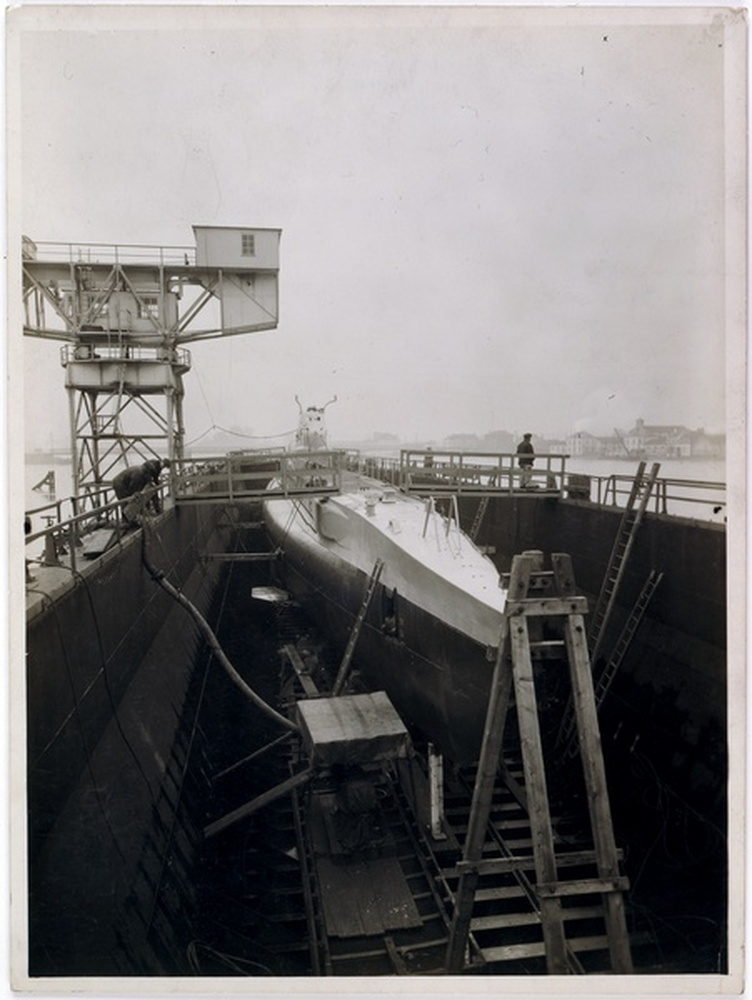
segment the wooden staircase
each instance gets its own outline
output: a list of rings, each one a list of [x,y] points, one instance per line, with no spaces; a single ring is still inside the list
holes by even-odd
[[[482,853],[483,862],[474,898],[469,930],[467,957],[470,965],[482,964],[487,974],[544,974],[548,971],[540,905],[535,884],[535,863],[530,818],[509,788],[498,782],[494,791]],[[609,939],[606,931],[604,906],[600,893],[581,893],[564,898],[562,911],[566,932],[566,955],[568,971],[575,974],[606,972],[610,970]],[[564,817],[553,814],[551,818],[559,864],[572,883],[593,879],[598,875],[592,845],[571,829]],[[461,781],[467,787],[448,794],[446,819],[453,834],[461,841],[466,837],[469,813],[466,792],[472,793],[472,776],[463,773]],[[461,865],[444,864],[443,877],[455,895],[461,873]],[[510,772],[524,788],[521,763],[514,763]]]
[[[484,961],[492,963],[544,957],[549,975],[583,972],[578,956],[581,951],[606,948],[612,973],[631,973],[632,961],[623,898],[628,881],[621,876],[610,811],[583,616],[587,610],[586,599],[576,595],[570,558],[565,554],[552,555],[552,571],[543,572],[542,553],[532,552],[514,558],[476,779],[462,857],[453,873],[458,878],[446,958],[447,973],[464,971],[470,938],[505,928],[505,942],[480,947]],[[533,654],[539,629],[529,626],[556,619],[562,627],[561,654],[569,663],[574,711],[593,846],[574,849],[556,835],[550,808],[533,667]],[[507,714],[514,696],[522,769],[516,775],[501,759]],[[485,918],[476,908],[481,900],[518,899],[522,894],[528,905],[528,915],[494,913]],[[521,813],[494,820],[494,791],[500,766],[508,789]],[[515,820],[522,831],[529,822],[529,835],[517,841],[494,825]],[[491,855],[487,856],[489,823],[502,839]],[[525,926],[537,930],[534,937],[519,936]],[[602,933],[593,933],[593,921],[602,921]],[[541,583],[548,586],[547,596],[539,597]],[[586,933],[578,933],[577,926],[589,928]],[[545,642],[547,655],[552,641]]]

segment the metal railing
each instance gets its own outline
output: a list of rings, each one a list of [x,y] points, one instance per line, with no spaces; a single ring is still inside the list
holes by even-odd
[[[656,480],[651,498],[647,509],[659,514],[676,514],[680,508],[685,512],[689,507],[710,508],[715,514],[726,508],[726,484],[722,482],[664,477]],[[602,506],[624,506],[632,488],[634,476],[613,474],[604,477],[591,475],[579,477],[590,481],[591,500]]]
[[[132,502],[133,496],[126,501],[116,498],[110,486],[103,486],[84,494],[49,502],[26,511],[25,516],[31,529],[25,536],[26,562],[46,566],[64,566],[74,573],[78,571],[79,560],[83,557],[80,550],[84,539],[96,529],[105,527],[114,530],[124,526],[120,515],[126,503]],[[160,509],[164,507],[167,485],[162,484],[142,491],[141,496],[146,503],[157,496]],[[42,540],[45,544],[39,556],[29,555],[29,547]],[[40,522],[44,525],[40,529],[35,526]]]
[[[410,449],[402,451],[399,458],[364,455],[355,451],[346,453],[346,467],[419,495],[447,493],[499,494],[520,492],[521,470],[515,466],[516,456],[509,453],[477,454]],[[600,475],[572,471],[567,466],[568,455],[536,455],[532,475],[533,495],[558,494],[568,498],[589,501],[600,506],[624,506],[631,492],[634,476],[620,474]],[[676,516],[700,516],[708,519],[725,511],[727,485],[723,482],[673,477],[658,477],[647,509],[654,513]],[[500,459],[501,477],[497,474]]]
[[[74,265],[115,264],[140,264],[159,266],[194,266],[196,262],[196,248],[192,246],[166,246],[135,244],[116,245],[104,243],[73,243],[36,241],[28,245],[24,244],[24,261],[57,262],[65,262]]]
[[[168,363],[191,369],[191,352],[184,348],[175,349],[164,346],[157,347],[131,346],[127,344],[128,335],[112,332],[112,344],[98,344],[94,347],[87,345],[66,345],[60,348],[60,364],[64,367],[72,363],[99,363],[109,361],[120,363],[127,362]]]
[[[175,460],[170,467],[170,481],[143,493],[145,498],[158,494],[162,509],[168,492],[176,502],[218,503],[280,497],[323,496],[339,492],[344,468],[390,483],[409,492],[430,496],[471,494],[486,495],[520,493],[520,471],[512,454],[476,454],[404,450],[398,459],[337,450],[294,453],[273,449],[235,452],[215,458]],[[27,549],[41,540],[45,543],[41,557],[26,556],[30,562],[46,565],[66,565],[75,573],[81,553],[77,551],[84,536],[99,527],[118,528],[124,501],[116,499],[110,486],[104,485],[79,496],[50,501],[25,512],[32,528],[25,538]],[[625,475],[597,476],[566,471],[566,456],[536,456],[536,462],[545,459],[545,465],[533,471],[533,496],[563,495],[607,507],[622,507],[630,494],[634,477]],[[721,482],[668,477],[656,480],[649,508],[659,514],[698,516],[691,511],[720,513],[725,510],[726,486]]]
[[[439,495],[445,493],[458,494],[544,493],[548,495],[560,495],[564,489],[567,455],[536,454],[534,467],[529,471],[519,468],[517,455],[513,453],[475,453],[448,451],[407,449],[400,452],[400,487],[407,493]]]
[[[338,451],[285,452],[279,451],[252,452],[248,451],[196,460],[176,460],[171,465],[171,487],[176,502],[216,503],[306,496],[330,495],[339,492],[342,466],[342,453]]]
[[[363,456],[360,452],[351,450],[344,453],[345,469],[399,487],[401,480],[401,467],[399,459],[374,456]]]

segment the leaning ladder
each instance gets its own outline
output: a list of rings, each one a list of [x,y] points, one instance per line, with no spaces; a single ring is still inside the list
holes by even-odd
[[[592,663],[596,663],[607,624],[613,609],[617,592],[621,583],[632,548],[660,468],[660,463],[654,463],[648,476],[644,476],[646,462],[640,462],[620,524],[598,598],[592,616],[588,635]]]
[[[596,706],[600,706],[608,690],[641,621],[654,592],[663,578],[663,573],[653,569],[648,576],[614,649],[612,656],[595,684],[595,692]]]
[[[352,656],[372,597],[384,566],[383,560],[377,558],[366,587],[362,603],[353,625],[331,694],[336,697],[340,695],[344,688]]]
[[[654,592],[663,578],[663,573],[652,568],[622,630],[610,658],[595,682],[594,689],[596,708],[600,707],[628,650],[647,609]],[[573,708],[570,700],[564,711],[557,744],[564,744],[563,755],[568,758],[575,757],[577,747],[574,731],[574,721]]]
[[[612,970],[617,973],[633,972],[623,895],[629,882],[620,875],[609,802],[583,617],[587,609],[586,598],[575,595],[570,556],[556,553],[552,556],[553,576],[558,595],[541,598],[528,596],[534,576],[552,576],[542,572],[542,554],[532,551],[514,558],[493,678],[464,851],[446,955],[446,972],[462,972],[479,874],[493,872],[494,860],[481,857],[501,755],[506,716],[514,688],[533,845],[535,880],[534,890],[538,898],[548,973],[559,974],[577,971],[566,938],[562,897],[598,893],[603,899],[605,925]],[[575,712],[594,846],[597,877],[569,882],[558,878],[558,864],[565,859],[555,852],[531,655],[530,622],[551,617],[563,618],[564,648],[569,663]],[[499,870],[509,870],[510,858],[498,859]],[[531,859],[519,858],[521,869]]]
[[[490,498],[487,494],[481,498],[477,509],[469,532],[469,536],[472,541],[476,541],[479,530],[486,513]]]

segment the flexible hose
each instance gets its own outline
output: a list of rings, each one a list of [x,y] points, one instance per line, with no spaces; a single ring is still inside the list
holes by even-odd
[[[148,520],[145,516],[141,521],[143,529],[142,560],[145,567],[154,581],[158,584],[191,615],[212,651],[230,678],[248,700],[274,721],[288,730],[298,732],[299,728],[294,722],[279,713],[256,693],[246,682],[232,665],[222,649],[211,627],[195,606],[176,588],[167,580],[164,571],[157,569],[150,561],[147,550],[147,536],[149,532]]]

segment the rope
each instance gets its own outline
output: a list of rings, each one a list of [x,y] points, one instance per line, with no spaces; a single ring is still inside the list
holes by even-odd
[[[219,431],[230,436],[251,440],[268,440],[291,437],[296,433],[295,429],[290,430],[276,434],[255,435],[232,430],[213,423],[206,430],[186,443],[186,448],[196,443],[213,431]]]

